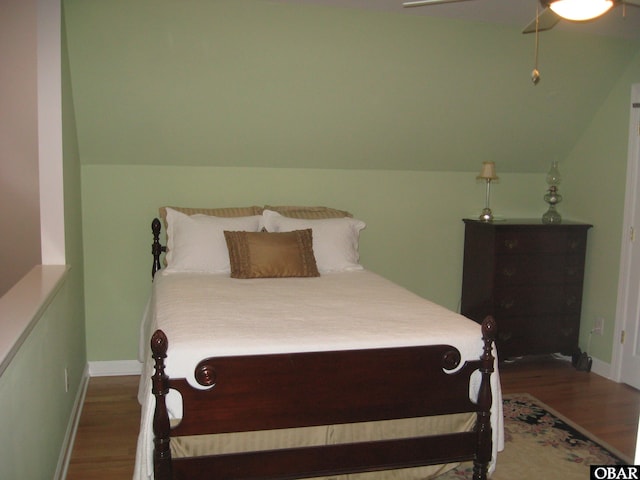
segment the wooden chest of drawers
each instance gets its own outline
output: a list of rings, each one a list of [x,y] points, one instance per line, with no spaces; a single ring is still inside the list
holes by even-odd
[[[517,220],[486,222],[465,219],[465,234],[461,313],[479,323],[488,315],[493,315],[498,324],[497,347],[501,359],[516,356],[559,352],[570,355],[577,349],[579,332],[587,232],[591,225],[565,221],[561,224],[545,225],[539,220]]]

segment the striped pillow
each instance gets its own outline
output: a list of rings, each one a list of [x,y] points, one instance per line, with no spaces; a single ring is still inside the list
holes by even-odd
[[[322,206],[275,206],[265,205],[264,210],[274,211],[286,217],[302,219],[320,219],[335,218],[352,217],[352,214],[346,211],[331,208]]]

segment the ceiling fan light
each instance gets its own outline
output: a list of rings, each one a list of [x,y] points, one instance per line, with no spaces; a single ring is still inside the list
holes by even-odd
[[[577,21],[584,21],[593,19],[602,15],[612,8],[614,3],[614,0],[558,0],[552,1],[546,0],[545,3],[558,15],[568,20]]]

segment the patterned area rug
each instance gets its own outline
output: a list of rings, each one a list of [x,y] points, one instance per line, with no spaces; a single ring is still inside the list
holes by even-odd
[[[505,437],[505,449],[498,454],[497,468],[491,477],[492,480],[556,480],[585,480],[590,477],[589,466],[593,464],[605,465],[629,464],[630,460],[623,455],[568,420],[534,397],[527,394],[504,395]],[[436,478],[440,480],[472,480],[472,464],[464,463],[457,468]]]

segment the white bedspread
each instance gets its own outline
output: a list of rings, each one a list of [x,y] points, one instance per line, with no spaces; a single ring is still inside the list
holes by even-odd
[[[166,374],[174,378],[184,377],[194,386],[193,372],[197,363],[205,357],[235,355],[354,349],[422,345],[449,344],[459,349],[463,360],[477,360],[482,353],[481,326],[456,313],[422,298],[370,271],[365,270],[330,274],[312,278],[251,279],[233,279],[226,275],[194,274],[157,274],[141,330],[141,360],[146,363],[145,377],[142,382],[139,395],[142,406],[141,429],[137,454],[135,479],[151,478],[152,425],[153,401],[149,377],[152,373],[148,343],[154,329],[163,329],[169,340]],[[497,371],[491,378],[494,397],[492,416],[494,433],[494,457],[497,449],[502,449],[502,419],[500,386]],[[471,396],[478,386],[471,386]]]

